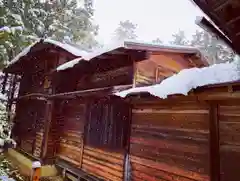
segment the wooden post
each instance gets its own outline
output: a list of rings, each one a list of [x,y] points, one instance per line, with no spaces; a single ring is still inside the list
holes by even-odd
[[[210,175],[211,181],[219,181],[220,179],[220,155],[219,136],[219,128],[218,111],[218,107],[217,103],[210,102],[209,119],[209,126],[210,138],[209,142],[210,152]]]
[[[42,145],[41,152],[41,159],[44,159],[46,157],[48,142],[49,132],[51,123],[52,113],[52,109],[53,105],[51,100],[48,100],[46,104],[45,114],[44,119],[45,117],[44,132]]]

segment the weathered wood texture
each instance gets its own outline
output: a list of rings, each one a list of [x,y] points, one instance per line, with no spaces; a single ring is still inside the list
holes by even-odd
[[[228,101],[228,102],[223,103],[219,103],[218,118],[219,116],[219,135],[220,141],[219,139],[220,145],[220,173],[221,173],[220,177],[221,181],[238,181],[240,177],[239,169],[240,167],[240,130],[240,106],[239,102]]]
[[[117,153],[113,151],[107,151],[103,149],[99,149],[89,146],[84,146],[83,160],[82,169],[88,173],[93,175],[99,178],[101,178],[105,180],[118,181],[122,181],[123,179],[124,171],[123,167],[124,163],[124,153]]]
[[[54,141],[57,146],[57,148],[56,153],[58,157],[71,163],[79,167],[81,166],[81,161],[83,145],[83,137],[85,118],[85,111],[86,107],[84,102],[82,100],[76,99],[72,99],[70,100],[62,101],[55,105],[56,117],[53,119],[56,119],[56,123],[57,125],[52,127],[58,128],[55,131],[58,133],[59,139]]]
[[[15,138],[19,145],[18,145],[21,149],[30,154],[34,156],[39,158],[41,153],[41,148],[43,139],[44,119],[44,110],[45,104],[43,101],[31,100],[22,100],[18,102],[17,107],[16,116],[14,120],[13,137]]]
[[[80,71],[75,69],[71,71],[59,73],[58,78],[58,82],[56,86],[56,91],[57,93],[70,92],[78,90],[82,90],[98,88],[113,86],[122,85],[127,85],[132,84],[133,80],[133,70],[132,66],[126,66],[119,68],[115,69],[104,72],[102,71],[98,71],[90,73],[86,70]],[[71,77],[71,79],[68,78]]]
[[[85,141],[86,145],[90,145],[94,147],[99,147],[106,148],[118,151],[122,151],[125,149],[127,141],[129,122],[129,106],[120,99],[119,98],[113,99],[106,99],[96,100],[92,101],[88,107],[88,121],[85,128]]]
[[[173,181],[177,180],[186,181],[205,181],[209,180],[209,138],[209,113],[208,106],[195,102],[187,101],[162,103],[158,100],[150,102],[143,102],[133,103],[132,118],[132,126],[130,142],[130,155],[132,180],[146,180]]]
[[[135,73],[134,74],[135,84],[136,86],[140,86],[149,85],[161,82],[164,79],[178,72],[183,69],[195,67],[200,67],[202,66],[200,58],[196,57],[191,57],[183,54],[175,53],[153,52],[151,54],[149,59],[136,63]],[[198,61],[195,59],[199,59],[199,63],[198,65]]]
[[[124,67],[112,70],[106,72],[102,72],[96,73],[86,76],[82,77],[82,79],[78,80],[77,85],[77,90],[86,89],[96,88],[113,86],[120,85],[125,85],[132,84],[133,74],[132,67],[130,66],[126,66],[128,67]]]
[[[88,122],[85,128],[85,142],[83,158],[83,163],[82,168],[89,173],[104,179],[107,180],[123,180],[124,171],[123,166],[124,160],[124,156],[127,150],[127,143],[128,139],[130,122],[129,118],[130,108],[128,104],[124,103],[121,99],[117,98],[117,99],[111,98],[113,99],[106,99],[91,102],[91,103],[88,107]]]

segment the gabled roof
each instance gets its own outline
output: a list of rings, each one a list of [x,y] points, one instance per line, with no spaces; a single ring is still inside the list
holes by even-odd
[[[160,45],[149,43],[145,43],[134,41],[124,41],[124,42],[107,46],[82,55],[81,58],[77,58],[73,60],[61,65],[57,67],[57,71],[65,70],[73,67],[81,62],[86,61],[91,61],[97,58],[98,59],[102,59],[106,58],[106,60],[109,55],[112,59],[113,55],[123,54],[130,50],[138,52],[144,51],[149,52],[155,52],[153,51],[164,52],[178,53],[187,54],[192,54],[199,55],[201,59],[201,62],[196,63],[199,64],[199,63],[203,66],[204,66],[208,65],[207,61],[198,49],[194,47],[185,46],[167,45]]]
[[[63,43],[50,39],[46,38],[48,39],[38,39],[37,41],[23,49],[19,54],[10,61],[8,67],[14,64],[19,61],[25,56],[26,56],[30,53],[31,49],[35,47],[38,44],[50,44],[60,48],[73,55],[77,57],[79,57],[85,54],[86,54],[86,52],[79,49],[72,45],[66,44],[68,43]]]

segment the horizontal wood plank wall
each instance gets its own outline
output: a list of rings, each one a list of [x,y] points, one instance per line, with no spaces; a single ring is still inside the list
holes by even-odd
[[[132,180],[143,180],[172,181],[180,180],[183,181],[208,181],[210,172],[209,167],[209,111],[207,106],[194,102],[172,102],[161,104],[161,101],[157,100],[155,101],[142,102],[140,101],[133,103],[132,118],[132,126],[130,142],[130,151],[131,173]]]
[[[220,148],[220,173],[221,181],[239,181],[240,175],[240,104],[235,102],[227,102],[223,103],[219,103],[219,126]]]
[[[85,119],[85,103],[77,99],[73,99],[65,102],[62,102],[62,104],[59,109],[60,112],[58,113],[57,120],[60,140],[59,141],[59,145],[57,149],[57,153],[56,153],[59,158],[64,160],[80,168],[81,164],[81,163],[83,140],[84,125]]]
[[[112,151],[107,151],[103,149],[100,149],[89,146],[84,146],[83,162],[82,169],[88,173],[89,173],[99,178],[101,178],[105,180],[117,181],[121,181],[123,180],[123,176],[124,154],[122,153],[116,153]]]

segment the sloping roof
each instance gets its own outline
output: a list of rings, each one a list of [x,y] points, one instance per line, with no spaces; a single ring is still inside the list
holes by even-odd
[[[164,80],[159,84],[153,85],[151,86],[132,88],[115,94],[121,97],[125,97],[128,95],[135,93],[150,93],[150,94],[160,98],[166,98],[170,95],[180,94],[187,95],[193,89],[204,86],[230,82],[240,81],[240,71],[239,67],[240,61],[236,61],[232,63],[227,63],[217,64],[207,67],[201,68],[197,68],[185,69],[174,75]]]
[[[82,58],[77,58],[73,60],[61,65],[57,67],[57,71],[63,70],[74,67],[77,64],[82,61],[90,61],[96,58],[101,58],[101,56],[107,57],[106,56],[106,55],[113,54],[115,55],[119,53],[123,53],[124,50],[146,51],[153,51],[170,52],[174,53],[193,54],[197,54],[201,56],[202,56],[202,62],[200,62],[204,65],[208,65],[208,64],[201,53],[198,48],[186,46],[166,45],[160,45],[140,42],[134,41],[123,41],[123,42],[115,44],[111,44],[102,48],[93,50],[94,51],[85,54],[80,57]]]
[[[46,38],[48,39],[39,39],[35,42],[24,49],[15,57],[10,61],[8,66],[10,66],[17,62],[21,60],[22,57],[27,56],[31,49],[32,48],[37,44],[39,43],[46,44],[51,44],[56,46],[66,51],[75,56],[79,57],[83,55],[88,54],[86,52],[79,49],[73,46],[66,43],[62,43],[51,39]]]
[[[193,2],[205,13],[224,34],[228,39],[230,39],[232,46],[231,46],[236,52],[240,53],[240,5],[240,1],[236,0],[217,0],[219,1],[213,0],[190,0]]]

